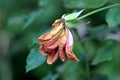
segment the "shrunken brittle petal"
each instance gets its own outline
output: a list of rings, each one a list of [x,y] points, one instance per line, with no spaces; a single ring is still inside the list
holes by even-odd
[[[57,59],[58,57],[58,52],[54,51],[53,52],[53,53],[49,55],[48,56],[47,63],[50,64],[54,63]]]
[[[68,29],[68,35],[66,43],[66,45],[65,50],[66,48],[66,54],[69,59],[77,62],[80,60],[78,59],[77,58],[73,52],[72,50],[73,46],[73,38],[71,33]]]
[[[44,47],[42,44],[39,49],[39,51],[40,51],[42,55],[47,56],[48,54],[49,53],[45,52]]]
[[[57,22],[58,23],[54,23],[54,26],[58,25],[56,26],[58,27],[53,27],[53,29],[49,32],[39,37],[38,40],[41,42],[48,40],[49,40],[59,32],[63,27],[63,23]]]
[[[73,38],[71,32],[70,33],[69,29],[67,29],[64,23],[64,20],[60,19],[56,20],[52,25],[52,30],[49,32],[43,35],[38,38],[39,42],[41,45],[39,49],[42,54],[42,55],[47,56],[48,56],[47,62],[48,64],[52,64],[53,63],[57,60],[58,56],[60,57],[61,61],[65,61],[66,57],[66,56],[71,60],[78,62],[79,61],[72,50],[73,42]]]
[[[66,52],[67,57],[71,60],[75,61],[76,62],[80,61],[79,60],[75,55],[73,52],[73,51],[67,49]]]
[[[46,43],[45,46],[48,50],[55,49],[58,45],[58,41],[52,40],[53,41],[49,41],[47,45]]]
[[[59,50],[59,56],[61,60],[61,61],[65,61],[66,57],[64,47],[61,47],[60,45]]]
[[[59,33],[58,33],[52,38],[45,43],[45,47],[48,49],[54,49],[58,46],[59,42],[59,36],[61,35],[62,31],[63,30],[59,31]]]
[[[59,42],[59,56],[62,61],[65,61],[66,56],[65,51],[65,46],[67,38],[68,33],[66,28],[65,27],[60,37]]]

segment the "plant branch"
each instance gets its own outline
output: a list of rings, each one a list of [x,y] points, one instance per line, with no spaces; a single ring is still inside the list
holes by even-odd
[[[84,15],[77,18],[76,20],[80,20],[89,16],[98,12],[111,8],[111,7],[120,6],[120,4],[112,4],[114,5],[110,5],[96,10],[90,12]]]

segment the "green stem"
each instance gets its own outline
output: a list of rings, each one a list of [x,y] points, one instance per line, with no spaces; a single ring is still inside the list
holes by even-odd
[[[95,10],[88,13],[82,16],[77,18],[77,20],[79,20],[87,17],[98,12],[111,8],[111,7],[120,6],[120,4],[115,4],[108,6]]]
[[[86,74],[86,78],[89,79],[90,75],[90,66],[87,58],[86,56],[85,65],[86,69],[85,67]]]

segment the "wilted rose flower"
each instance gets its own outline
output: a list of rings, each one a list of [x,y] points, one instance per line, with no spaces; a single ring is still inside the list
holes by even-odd
[[[52,25],[52,30],[49,32],[43,35],[38,38],[40,45],[39,51],[43,54],[41,55],[48,56],[47,63],[50,64],[51,64],[56,61],[58,57],[63,61],[65,61],[66,57],[70,58],[69,59],[74,61],[77,62],[79,61],[72,50],[73,46],[73,37],[70,31],[66,26],[63,19],[59,19],[55,21]]]

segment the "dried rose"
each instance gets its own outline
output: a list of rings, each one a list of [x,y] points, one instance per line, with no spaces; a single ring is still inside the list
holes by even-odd
[[[40,45],[39,51],[43,54],[41,55],[48,56],[47,63],[50,64],[51,64],[56,61],[58,57],[63,61],[65,61],[66,57],[66,55],[69,59],[74,61],[77,62],[79,61],[72,50],[73,46],[73,37],[70,31],[66,26],[64,20],[65,19],[59,19],[55,21],[52,25],[52,30],[49,32],[43,35],[38,38]]]

